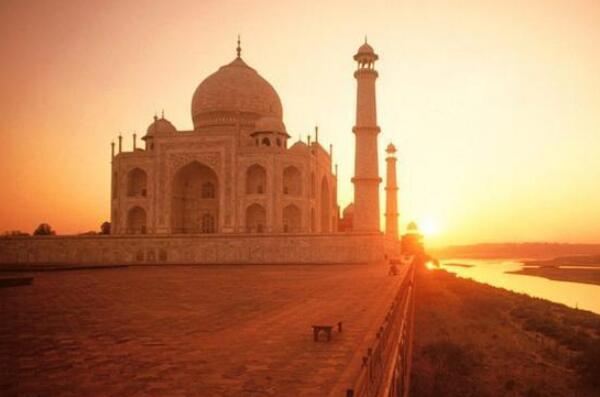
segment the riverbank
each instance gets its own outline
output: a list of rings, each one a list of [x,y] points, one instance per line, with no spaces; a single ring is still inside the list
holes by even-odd
[[[550,266],[558,267],[556,266],[567,267],[595,267],[600,268],[600,255],[578,255],[574,256],[573,255],[569,256],[561,256],[546,260],[533,260],[525,261],[524,264],[526,266],[545,266],[552,267]]]
[[[551,266],[524,266],[521,270],[506,272],[512,274],[519,274],[546,278],[552,280],[573,282],[600,285],[600,267],[586,269],[584,268],[563,267]]]
[[[417,275],[417,299],[411,396],[424,397],[443,395],[448,396],[596,396],[600,391],[600,367],[596,359],[600,354],[600,317],[590,312],[572,309],[562,305],[459,278],[443,270],[420,270]]]
[[[536,276],[559,281],[565,281],[583,283],[596,285],[600,285],[600,255],[577,255],[575,256],[564,256],[558,257],[548,260],[537,260],[524,262],[524,267],[520,270],[507,273]]]

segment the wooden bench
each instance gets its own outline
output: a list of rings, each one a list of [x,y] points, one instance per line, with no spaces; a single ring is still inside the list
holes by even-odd
[[[314,325],[312,326],[313,330],[313,334],[314,340],[316,343],[318,340],[319,335],[321,331],[325,332],[325,333],[327,337],[327,341],[330,341],[333,327],[332,325]],[[338,322],[337,324],[338,332],[342,332],[342,322]]]

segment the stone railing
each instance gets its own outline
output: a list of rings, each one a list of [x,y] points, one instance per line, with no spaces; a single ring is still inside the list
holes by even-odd
[[[408,396],[411,357],[412,351],[412,335],[414,312],[414,264],[411,264],[407,274],[399,289],[398,293],[386,315],[385,320],[377,332],[375,341],[372,346],[368,348],[362,359],[362,366],[352,387],[346,390],[346,397],[395,397]]]

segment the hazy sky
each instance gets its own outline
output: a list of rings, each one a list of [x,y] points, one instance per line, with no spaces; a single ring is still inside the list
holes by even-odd
[[[390,140],[398,147],[401,225],[415,219],[428,229],[439,229],[431,243],[465,243],[483,241],[537,241],[600,242],[600,0],[457,1],[195,1],[1,1],[0,47],[2,51],[0,82],[2,199],[0,203],[0,231],[14,229],[31,232],[42,220],[50,223],[60,234],[98,229],[101,222],[109,218],[110,143],[122,130],[125,148],[131,149],[131,132],[142,133],[161,108],[178,129],[191,129],[190,103],[194,89],[204,78],[234,58],[237,33],[242,35],[243,58],[274,86],[283,101],[285,125],[294,140],[320,126],[320,141],[334,144],[335,159],[340,165],[339,199],[342,207],[352,201],[353,133],[355,103],[354,54],[366,34],[379,56],[378,105],[381,153]],[[382,154],[380,172],[385,171]]]

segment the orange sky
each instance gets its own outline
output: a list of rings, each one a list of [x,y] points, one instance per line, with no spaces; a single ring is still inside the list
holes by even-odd
[[[285,124],[294,140],[320,125],[320,140],[334,145],[336,161],[340,164],[340,203],[343,207],[352,199],[353,141],[355,90],[353,55],[366,33],[379,55],[378,103],[381,151],[390,140],[398,146],[401,224],[415,219],[439,232],[429,240],[436,244],[488,241],[535,241],[600,242],[600,9],[598,0],[460,1],[329,1],[313,2],[269,1],[96,1],[25,2],[4,0],[0,4],[2,62],[0,80],[2,200],[0,204],[0,230],[20,229],[30,232],[42,221],[49,222],[60,234],[95,229],[109,216],[110,141],[122,130],[126,149],[131,147],[131,132],[144,132],[154,113],[162,109],[178,129],[191,129],[190,104],[192,93],[203,78],[234,58],[236,34],[241,33],[244,59],[274,85],[283,101]]]

